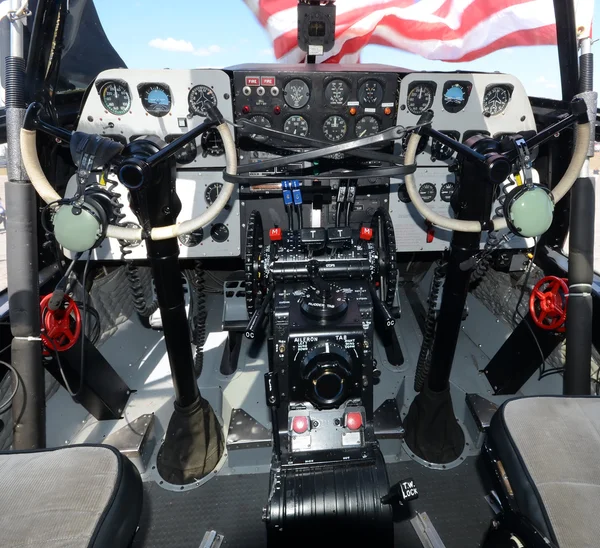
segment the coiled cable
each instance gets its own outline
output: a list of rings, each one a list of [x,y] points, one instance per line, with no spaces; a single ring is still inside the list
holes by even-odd
[[[202,373],[204,353],[204,345],[206,341],[206,322],[207,316],[205,286],[206,286],[205,273],[202,262],[198,260],[194,265],[194,281],[193,285],[195,296],[195,308],[194,323],[193,342],[196,348],[195,351],[194,367],[197,378]]]
[[[446,274],[446,264],[438,260],[433,276],[431,288],[428,301],[428,307],[422,343],[417,363],[414,384],[414,390],[420,393],[429,374],[431,363],[431,349],[434,338],[436,323],[436,310],[439,293]]]

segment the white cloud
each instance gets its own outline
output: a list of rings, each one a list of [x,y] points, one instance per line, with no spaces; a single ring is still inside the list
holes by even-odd
[[[200,56],[209,56],[211,55],[220,53],[224,51],[222,47],[214,44],[204,48],[199,48],[194,51],[194,54]]]
[[[153,39],[149,42],[149,46],[155,48],[168,51],[179,52],[193,52],[194,48],[191,42],[183,40],[178,40],[170,37],[166,39],[157,38]]]
[[[272,56],[274,55],[274,51],[272,47],[270,48],[268,48],[260,50],[259,53],[262,56]]]

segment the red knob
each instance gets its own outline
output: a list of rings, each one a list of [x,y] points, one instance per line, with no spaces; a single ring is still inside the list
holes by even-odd
[[[542,329],[548,330],[565,331],[565,326],[569,289],[566,283],[563,279],[553,276],[546,276],[537,282],[532,291],[530,296],[529,305],[530,314],[535,324]]]
[[[42,300],[40,305],[41,311],[41,325],[42,329],[41,336],[42,341],[46,349],[53,351],[64,351],[73,347],[76,343],[81,333],[81,318],[79,309],[71,297],[65,296],[61,307],[53,311],[48,308],[48,304],[53,294],[47,294]]]
[[[271,242],[272,241],[281,241],[282,239],[282,229],[277,227],[275,228],[270,229],[269,234]]]
[[[373,235],[373,229],[365,227],[361,227],[360,232],[360,239],[364,240],[369,241],[372,239]]]

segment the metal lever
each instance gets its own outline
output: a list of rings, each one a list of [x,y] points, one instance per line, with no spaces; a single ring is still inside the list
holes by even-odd
[[[375,314],[381,319],[385,326],[385,330],[393,330],[395,324],[395,320],[391,312],[388,308],[386,304],[380,299],[375,289],[372,284],[369,284],[369,289],[374,306]]]
[[[391,487],[387,495],[383,496],[381,499],[382,504],[392,504],[396,502],[402,505],[418,498],[419,496],[418,490],[413,479],[412,478],[408,478],[400,481]]]

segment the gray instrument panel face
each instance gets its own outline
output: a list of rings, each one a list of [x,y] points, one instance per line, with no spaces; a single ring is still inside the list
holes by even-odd
[[[463,142],[465,135],[486,132],[492,136],[502,133],[517,133],[523,131],[535,131],[536,127],[531,105],[522,84],[513,76],[498,73],[482,74],[452,73],[412,73],[401,79],[397,123],[406,127],[417,125],[420,115],[411,113],[408,106],[410,92],[422,84],[433,89],[430,108],[434,111],[433,128],[442,132],[455,132]],[[398,251],[438,251],[449,247],[451,232],[436,227],[433,232],[433,240],[428,242],[427,227],[424,220],[402,193],[403,179],[391,179],[389,207],[395,230]],[[432,143],[429,139],[423,150],[417,155],[416,162],[419,167],[415,174],[416,183],[428,205],[436,212],[446,215],[452,214],[448,200],[455,178],[447,169],[454,160],[456,155],[442,160],[432,157]],[[510,91],[510,99],[502,112],[490,116],[484,114],[484,98],[486,91],[496,86],[500,86]],[[458,112],[449,111],[458,107],[443,99],[444,91],[450,89],[456,83],[460,83],[469,96]],[[532,246],[532,240],[515,237],[503,247],[523,248]],[[482,240],[482,247],[485,242],[485,234]],[[501,204],[495,202],[494,209]],[[423,104],[427,102],[421,98]]]
[[[195,242],[183,237],[179,237],[180,258],[237,257],[241,254],[240,215],[240,204],[236,188],[227,206],[212,223],[203,228],[201,240],[198,234]],[[177,221],[184,221],[198,216],[209,207],[207,199],[213,199],[218,193],[216,185],[223,183],[222,172],[218,171],[192,171],[178,172],[176,190],[182,204],[182,209]],[[92,254],[93,259],[107,261],[118,261],[122,259],[121,249],[118,241],[108,237]],[[112,191],[121,195],[119,201],[123,205],[122,212],[125,216],[121,223],[132,223],[139,227],[137,219],[128,206],[127,190],[118,184]],[[142,242],[127,247],[131,252],[126,259],[147,259],[146,244]],[[65,196],[72,196],[76,188],[76,179],[74,175],[69,182]],[[99,173],[91,176],[98,182]],[[87,259],[87,253],[82,258]],[[65,249],[65,254],[69,255]]]
[[[188,99],[191,90],[199,86],[205,86],[210,94],[216,98],[218,108],[226,120],[233,120],[230,77],[224,72],[216,69],[173,70],[144,70],[112,69],[99,74],[86,100],[77,129],[84,132],[110,136],[119,136],[129,142],[132,137],[143,135],[157,135],[162,139],[183,134],[204,122],[205,117],[200,115],[191,115]],[[145,109],[141,97],[149,84],[159,85],[170,90],[171,107],[168,113],[160,116],[153,115]],[[105,84],[113,82],[126,87],[130,96],[130,106],[126,113],[121,115],[110,113],[100,96]],[[216,156],[208,154],[204,155],[200,137],[196,141],[197,154],[193,161],[177,167],[198,168],[225,167],[225,158],[223,154]],[[113,92],[111,88],[108,93],[112,96]]]

